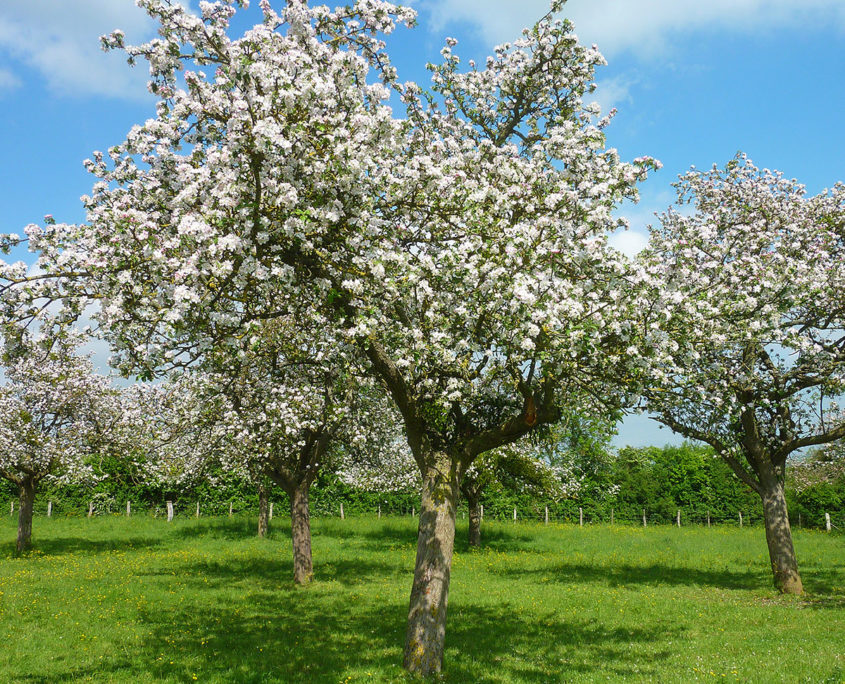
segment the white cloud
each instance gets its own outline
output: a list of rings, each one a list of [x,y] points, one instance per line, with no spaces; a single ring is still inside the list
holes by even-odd
[[[649,238],[649,227],[659,225],[658,215],[664,212],[673,205],[676,199],[674,191],[648,183],[640,187],[640,202],[636,204],[632,202],[625,202],[613,213],[617,216],[627,219],[629,230],[618,230],[609,236],[610,245],[632,258],[648,245]],[[681,211],[692,212],[690,207],[680,207]]]
[[[7,69],[0,67],[0,92],[12,90],[21,85],[20,79],[13,73]]]
[[[628,230],[624,231],[620,230],[611,235],[608,241],[611,246],[629,257],[635,257],[648,243],[648,236],[637,230]]]
[[[100,48],[99,37],[118,28],[126,32],[128,42],[140,42],[150,37],[154,31],[154,23],[130,0],[3,0],[0,7],[0,73],[6,72],[21,81],[20,76],[11,72],[11,62],[16,61],[38,71],[53,91],[67,95],[102,95],[123,98],[142,99],[146,97],[147,69],[142,65],[130,70],[122,53],[104,53]]]
[[[589,99],[598,103],[601,107],[602,112],[606,114],[613,108],[632,101],[630,90],[637,80],[636,78],[626,74],[625,76],[619,76],[607,79],[601,79],[596,82],[597,89]]]
[[[734,31],[758,30],[774,27],[790,27],[834,24],[845,30],[845,2],[839,0],[656,0],[569,0],[562,13],[575,23],[576,32],[584,43],[597,43],[603,54],[610,55],[627,50],[642,55],[660,54],[681,34],[703,29]],[[431,14],[434,30],[442,31],[454,23],[465,22],[475,26],[485,41],[492,45],[518,38],[522,27],[532,24],[548,10],[549,2],[544,0],[426,0],[420,6]]]

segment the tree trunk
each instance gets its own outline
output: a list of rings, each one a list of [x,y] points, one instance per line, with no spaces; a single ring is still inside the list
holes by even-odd
[[[454,544],[456,511],[459,488],[458,461],[443,453],[437,453],[428,458],[423,478],[417,554],[411,595],[403,665],[408,671],[425,676],[441,671],[444,651],[446,618],[451,565]]]
[[[35,485],[31,479],[25,479],[20,486],[19,495],[19,509],[18,532],[16,548],[18,554],[30,548],[31,544],[32,523],[35,492]]]
[[[313,579],[313,571],[309,503],[309,489],[310,483],[306,482],[298,486],[289,493],[291,504],[291,518],[294,567],[294,579],[297,584],[305,585]]]
[[[783,484],[779,477],[760,477],[762,488],[761,498],[763,502],[766,536],[775,586],[780,592],[790,594],[803,594],[803,585],[799,572],[793,544]]]
[[[269,525],[269,509],[268,498],[269,494],[268,489],[263,483],[258,485],[259,505],[258,528],[258,536],[262,538],[266,537]]]
[[[481,544],[481,511],[479,497],[466,497],[469,510],[469,524],[468,541],[470,547],[479,548]]]

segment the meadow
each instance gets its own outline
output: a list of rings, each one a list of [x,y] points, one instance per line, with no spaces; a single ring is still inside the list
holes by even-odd
[[[294,586],[287,520],[276,517],[268,539],[257,539],[251,517],[178,519],[171,523],[143,515],[85,518],[35,517],[34,550],[19,558],[12,553],[16,521],[8,517],[0,525],[0,682],[405,682],[401,654],[415,549],[416,521],[409,518],[318,518],[313,521],[315,581],[306,589]],[[780,596],[773,590],[762,528],[584,526],[484,522],[484,549],[470,552],[466,544],[466,523],[459,524],[453,571],[442,682],[660,681],[837,682],[845,680],[845,545],[841,536],[796,529],[795,541],[807,592],[803,597]]]

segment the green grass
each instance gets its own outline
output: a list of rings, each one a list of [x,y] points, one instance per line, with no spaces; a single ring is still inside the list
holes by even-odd
[[[14,520],[0,521],[0,682],[100,681],[105,682],[331,682],[407,681],[399,665],[415,546],[415,521],[404,519],[315,519],[314,526],[315,583],[306,589],[293,586],[287,521],[278,519],[270,539],[258,540],[246,518],[163,521],[142,516],[127,519],[115,516],[91,519],[35,518],[35,550],[22,559],[13,557]],[[798,530],[795,541],[808,595],[798,598],[780,596],[772,589],[762,528],[584,527],[484,522],[485,550],[469,553],[461,525],[452,575],[444,681],[455,682],[655,681],[834,682],[845,680],[845,548],[842,537]]]

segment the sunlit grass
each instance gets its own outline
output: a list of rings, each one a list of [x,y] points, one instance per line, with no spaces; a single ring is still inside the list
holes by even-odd
[[[415,548],[416,522],[410,519],[314,519],[315,583],[306,589],[294,587],[286,521],[279,518],[269,539],[255,538],[253,521],[243,518],[164,521],[141,516],[128,519],[116,516],[90,519],[37,518],[34,527],[35,550],[22,559],[13,557],[14,520],[2,523],[0,566],[0,682],[98,681],[309,682],[405,681],[399,664]],[[796,543],[808,596],[781,597],[772,589],[763,532],[761,528],[584,527],[484,522],[485,549],[470,553],[462,525],[454,559],[444,680],[452,682],[645,681],[674,682],[722,679],[747,682],[841,681],[845,672],[845,546],[840,536],[798,531]]]

